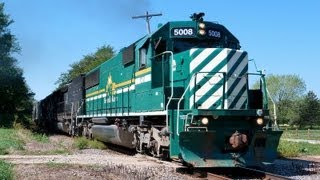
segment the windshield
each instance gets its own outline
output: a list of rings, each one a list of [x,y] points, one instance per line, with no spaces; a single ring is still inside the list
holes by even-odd
[[[215,41],[211,39],[206,40],[196,39],[178,39],[173,42],[173,49],[174,53],[178,53],[184,51],[189,50],[193,48],[232,48],[236,49],[236,44],[232,43],[227,44],[221,41]]]

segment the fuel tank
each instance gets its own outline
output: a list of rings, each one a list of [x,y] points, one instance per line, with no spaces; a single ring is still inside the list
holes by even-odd
[[[126,147],[131,149],[135,148],[135,145],[133,143],[134,139],[134,135],[133,133],[128,131],[126,128],[120,127],[116,125],[93,125],[92,128],[92,132],[93,138],[98,140],[101,141],[118,145]]]

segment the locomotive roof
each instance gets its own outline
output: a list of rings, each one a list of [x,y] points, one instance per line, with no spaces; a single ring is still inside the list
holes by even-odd
[[[162,25],[154,32],[149,36],[151,36],[155,35],[164,30],[166,31],[170,31],[172,28],[179,27],[197,27],[199,22],[195,21],[170,21]],[[227,36],[234,41],[234,42],[239,43],[239,40],[224,26],[223,25],[216,22],[207,21],[203,21],[207,28],[213,28],[213,29],[222,31]]]

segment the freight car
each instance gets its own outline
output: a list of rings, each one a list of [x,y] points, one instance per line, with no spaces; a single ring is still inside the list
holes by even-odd
[[[179,159],[185,163],[197,167],[215,167],[260,166],[266,162],[271,162],[277,157],[277,148],[282,131],[275,129],[269,115],[268,102],[264,73],[248,73],[248,53],[240,49],[240,44],[237,38],[223,25],[213,22],[204,21],[202,13],[193,15],[191,21],[175,21],[160,25],[156,31],[143,37],[127,47],[120,50],[118,54],[89,72],[74,79],[64,87],[57,90],[36,105],[35,110],[35,119],[42,127],[46,127],[52,130],[60,130],[74,136],[84,136],[134,149],[140,153],[145,153],[162,158]],[[252,89],[249,85],[251,76],[258,76],[260,81],[260,88]]]

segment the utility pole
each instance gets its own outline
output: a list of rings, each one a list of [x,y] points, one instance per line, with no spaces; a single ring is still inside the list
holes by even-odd
[[[133,16],[132,19],[144,18],[146,20],[146,24],[147,30],[149,34],[151,33],[150,26],[150,19],[154,16],[162,16],[162,13],[154,14],[149,14],[147,10],[146,13],[146,15],[137,16]]]

